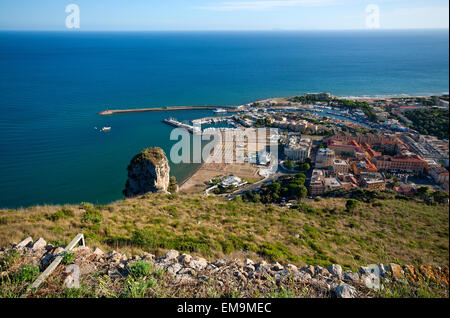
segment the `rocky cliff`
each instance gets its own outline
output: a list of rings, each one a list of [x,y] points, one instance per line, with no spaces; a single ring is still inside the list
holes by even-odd
[[[151,192],[167,191],[169,185],[170,175],[170,169],[167,157],[161,148],[156,147],[154,148],[147,148],[143,150],[132,159],[127,169],[128,171],[128,179],[124,190],[123,191],[124,196],[128,198]]]

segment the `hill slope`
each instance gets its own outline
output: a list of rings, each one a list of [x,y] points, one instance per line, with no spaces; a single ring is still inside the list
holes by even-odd
[[[371,203],[362,203],[351,213],[345,211],[345,199],[323,199],[317,202],[313,201],[298,209],[236,201],[228,201],[214,196],[206,197],[200,194],[180,195],[149,194],[142,197],[120,201],[104,206],[95,206],[91,204],[82,204],[78,206],[45,206],[14,210],[0,210],[0,246],[4,246],[13,241],[19,241],[27,236],[44,237],[53,245],[66,244],[78,233],[84,233],[89,246],[97,246],[106,251],[113,249],[128,254],[147,252],[162,256],[169,248],[210,259],[239,254],[246,257],[290,263],[300,266],[310,264],[327,266],[333,263],[340,264],[346,269],[357,270],[361,265],[374,263],[422,264],[444,266],[449,265],[449,211],[446,205],[429,206],[414,200],[406,201],[389,198]]]

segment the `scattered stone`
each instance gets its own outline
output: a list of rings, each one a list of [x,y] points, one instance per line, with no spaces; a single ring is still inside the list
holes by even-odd
[[[175,250],[170,250],[166,253],[165,258],[165,260],[170,260],[177,259],[179,255],[179,252]]]
[[[284,267],[280,264],[277,262],[275,263],[273,263],[271,267],[272,270],[276,271],[280,271],[284,269]]]
[[[29,245],[33,242],[33,239],[30,237],[28,237],[26,238],[20,242],[14,247],[18,248],[23,248]]]
[[[358,273],[355,273],[351,271],[345,271],[343,274],[343,280],[346,282],[351,283],[355,283],[360,281],[360,278]]]
[[[192,259],[188,266],[196,270],[203,270],[208,264],[208,262],[203,258],[197,257],[193,259]]]
[[[378,290],[380,289],[381,285],[381,281],[380,276],[378,276],[374,274],[366,274],[362,275],[361,279],[365,286],[371,289]]]
[[[357,297],[357,293],[356,289],[352,286],[347,284],[343,284],[335,288],[335,291],[336,297],[341,298],[355,298]]]
[[[254,263],[252,260],[248,259],[245,260],[245,265],[249,266],[247,265],[253,265]]]
[[[59,247],[55,249],[52,254],[55,256],[57,256],[63,253],[64,252],[64,248],[60,247]]]
[[[102,256],[104,255],[104,253],[100,248],[96,247],[93,252],[93,253],[97,255]]]
[[[296,266],[292,264],[287,264],[285,267],[285,269],[289,271],[294,272],[298,270],[297,266]]]
[[[390,271],[393,277],[393,278],[398,280],[403,278],[404,276],[404,272],[401,266],[398,265],[394,263],[390,263],[389,265]]]
[[[167,270],[168,272],[173,274],[174,275],[178,273],[183,267],[179,263],[175,263],[167,267]]]
[[[182,264],[186,265],[190,263],[192,259],[192,256],[191,256],[187,254],[182,254],[178,259],[178,261]]]
[[[45,240],[42,238],[40,238],[34,242],[32,246],[32,249],[35,250],[35,251],[40,249],[44,249],[47,244]]]
[[[303,271],[304,271],[312,276],[316,275],[315,274],[315,267],[311,265],[307,265],[309,266],[304,266],[300,269]]]
[[[225,266],[227,264],[227,260],[226,259],[223,259],[216,261],[215,265],[219,267]]]
[[[327,269],[329,273],[335,276],[341,277],[343,273],[342,268],[340,265],[333,264],[329,266],[328,267]]]

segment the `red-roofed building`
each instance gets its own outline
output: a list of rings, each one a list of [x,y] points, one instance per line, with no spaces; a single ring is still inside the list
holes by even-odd
[[[422,173],[426,169],[427,163],[421,156],[413,154],[401,154],[394,157],[385,155],[381,156],[374,157],[373,160],[376,166],[380,170],[386,170],[409,171],[419,172]]]

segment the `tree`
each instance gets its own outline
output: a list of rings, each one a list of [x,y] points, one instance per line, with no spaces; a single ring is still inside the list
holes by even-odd
[[[421,198],[424,199],[430,194],[430,188],[427,186],[420,186],[416,191],[416,195]]]
[[[346,209],[349,213],[350,212],[354,211],[357,206],[358,206],[359,202],[356,200],[354,199],[350,199],[346,201]]]
[[[293,162],[289,160],[285,161],[285,167],[290,170],[292,170],[294,166]]]
[[[437,191],[435,191],[432,195],[434,199],[435,202],[442,203],[446,203],[448,201],[449,195],[449,194],[443,191],[439,190]]]
[[[170,178],[168,187],[167,191],[171,193],[173,193],[177,192],[178,188],[177,181],[175,176],[171,176]]]

